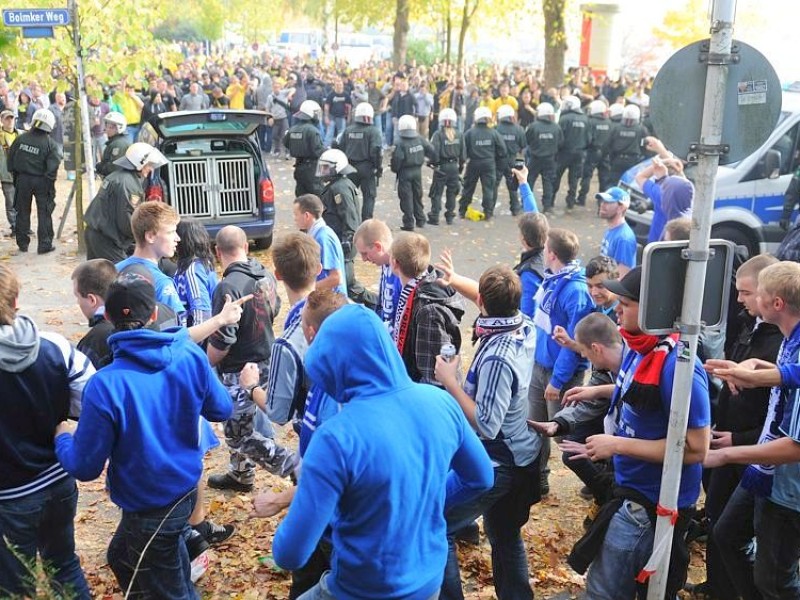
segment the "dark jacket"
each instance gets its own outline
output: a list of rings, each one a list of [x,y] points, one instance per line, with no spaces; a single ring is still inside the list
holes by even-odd
[[[757,442],[766,417],[770,392],[769,388],[742,389],[738,394],[732,394],[728,386],[724,385],[719,394],[715,430],[732,432],[732,445],[751,445]],[[774,364],[783,336],[777,326],[761,321],[754,330],[755,320],[744,312],[739,317],[740,326],[739,333],[733,345],[728,359],[737,362],[756,357]]]
[[[452,343],[459,352],[461,347],[461,336],[459,325],[464,313],[464,298],[451,287],[443,287],[435,281],[440,275],[430,265],[426,274],[417,287],[413,304],[408,337],[402,353],[403,361],[410,377],[416,382],[439,385],[434,376],[435,361],[444,343]]]
[[[126,253],[135,244],[130,222],[130,218],[135,208],[143,199],[144,192],[142,179],[137,172],[121,169],[112,173],[104,179],[99,191],[88,207],[85,214],[85,221],[87,228],[96,231],[113,242],[122,253]]]
[[[361,201],[358,195],[356,186],[347,176],[341,175],[331,180],[324,188],[320,197],[324,206],[323,215],[325,222],[336,234],[341,243],[351,242],[355,232],[361,222]]]
[[[541,120],[537,120],[527,127],[525,134],[531,157],[536,158],[551,158],[555,156],[560,148],[563,144],[563,134],[561,129],[558,124],[552,122]]]
[[[125,134],[119,134],[110,138],[104,149],[101,161],[97,163],[96,172],[102,176],[107,176],[114,172],[122,169],[122,167],[115,165],[114,161],[124,156],[127,149],[130,145],[130,141]]]
[[[218,350],[228,350],[228,354],[217,367],[223,373],[239,372],[247,362],[263,363],[269,361],[274,340],[273,322],[280,309],[280,299],[277,294],[277,283],[273,275],[255,259],[251,258],[246,262],[235,262],[228,266],[214,292],[212,300],[212,311],[216,316],[224,306],[226,294],[234,300],[253,293],[253,299],[242,306],[243,310],[239,323],[221,328],[209,337],[209,343]]]
[[[38,177],[45,177],[50,180],[55,180],[62,157],[61,153],[56,144],[49,134],[38,129],[34,129],[18,136],[14,141],[9,149],[8,156],[8,170],[15,176],[22,174]]]

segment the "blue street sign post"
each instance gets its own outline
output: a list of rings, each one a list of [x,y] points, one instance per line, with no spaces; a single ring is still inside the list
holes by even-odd
[[[46,27],[51,28],[57,26],[64,26],[70,24],[70,14],[68,9],[3,9],[3,24],[8,27],[34,27],[39,28]]]

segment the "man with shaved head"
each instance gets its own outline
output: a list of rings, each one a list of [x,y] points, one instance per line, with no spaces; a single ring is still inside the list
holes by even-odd
[[[234,402],[233,416],[225,423],[225,437],[230,450],[230,465],[227,472],[210,476],[207,484],[214,489],[228,489],[246,492],[252,490],[256,464],[245,452],[251,445],[270,449],[259,463],[273,473],[282,476],[292,475],[297,461],[295,454],[271,442],[274,432],[266,415],[251,399],[255,385],[244,388],[239,384],[239,374],[248,362],[256,363],[259,370],[259,384],[266,384],[272,345],[274,341],[273,322],[280,308],[276,279],[259,261],[248,257],[248,241],[245,232],[237,226],[226,226],[219,231],[215,240],[217,257],[223,269],[223,276],[214,293],[212,300],[212,312],[217,315],[222,309],[227,295],[234,300],[253,294],[252,300],[244,303],[241,320],[236,324],[221,328],[208,339],[208,356],[212,365],[216,366]]]

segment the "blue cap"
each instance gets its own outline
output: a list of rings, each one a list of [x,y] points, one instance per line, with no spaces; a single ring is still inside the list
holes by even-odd
[[[620,187],[614,186],[601,193],[597,193],[595,196],[596,199],[603,202],[610,202],[628,205],[630,204],[630,195]]]

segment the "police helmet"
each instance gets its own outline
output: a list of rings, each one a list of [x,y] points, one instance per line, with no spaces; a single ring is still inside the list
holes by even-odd
[[[457,115],[454,109],[450,108],[445,108],[440,111],[438,118],[438,122],[443,126],[455,126],[457,122]]]
[[[398,120],[398,129],[400,137],[415,137],[417,132],[417,119],[412,115],[403,115]]]
[[[617,103],[613,103],[609,108],[609,117],[612,119],[616,119],[621,118],[624,108],[621,104]]]
[[[128,170],[141,171],[145,166],[149,165],[155,169],[167,164],[167,160],[161,152],[149,144],[141,142],[137,142],[130,145],[127,149],[124,156],[114,161],[114,164]]]
[[[542,102],[537,108],[537,120],[546,120],[553,121],[555,113],[553,106],[548,102]]]
[[[32,120],[32,126],[45,132],[51,133],[56,123],[54,114],[50,110],[44,109],[39,109],[35,111]]]
[[[327,178],[331,178],[340,175],[346,175],[355,171],[355,169],[349,165],[349,160],[343,151],[336,149],[330,149],[323,152],[318,161],[316,173],[316,177]]]
[[[475,110],[474,117],[474,123],[487,123],[491,120],[492,116],[491,110],[487,107],[479,107]]]
[[[118,134],[122,134],[126,132],[127,126],[127,121],[125,117],[122,113],[116,111],[108,112],[104,118],[105,123],[107,124],[115,125],[117,129]]]
[[[601,100],[595,100],[590,103],[589,108],[589,114],[593,116],[601,115],[605,114],[608,109],[606,103]]]
[[[301,120],[318,120],[322,114],[322,110],[319,104],[312,100],[307,100],[302,102],[295,116],[297,118]]]
[[[577,97],[573,95],[569,95],[564,98],[562,104],[562,108],[563,112],[580,112],[581,106],[581,102]]]
[[[497,118],[499,122],[512,122],[515,115],[515,112],[512,106],[507,105],[503,105],[498,108],[497,113]]]
[[[355,121],[367,124],[372,124],[374,117],[374,110],[372,106],[367,102],[361,102],[355,107],[354,118]]]
[[[627,125],[633,125],[639,123],[641,116],[641,112],[640,107],[634,104],[630,104],[625,106],[622,113],[622,118],[623,122]]]

